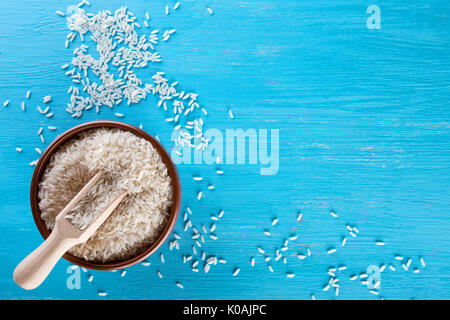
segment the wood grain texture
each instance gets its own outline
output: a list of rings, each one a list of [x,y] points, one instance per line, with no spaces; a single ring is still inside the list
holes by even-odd
[[[184,204],[192,207],[194,226],[210,225],[209,216],[224,208],[226,214],[217,224],[218,241],[207,240],[204,252],[227,258],[228,264],[215,266],[208,274],[191,272],[190,264],[182,264],[181,254],[190,254],[190,233],[182,233],[182,218],[174,229],[182,236],[179,251],[169,251],[168,244],[161,247],[167,261],[162,265],[158,253],[149,259],[151,266],[134,265],[123,278],[119,272],[90,272],[95,278],[91,284],[83,272],[80,290],[66,288],[68,262],[61,261],[43,285],[34,291],[26,292],[14,284],[11,274],[18,262],[42,241],[31,217],[28,192],[33,168],[27,164],[38,157],[34,147],[45,148],[36,132],[40,126],[55,125],[57,132],[44,131],[47,144],[59,133],[81,122],[97,119],[115,119],[114,111],[125,113],[124,121],[138,126],[141,122],[148,133],[158,136],[169,149],[171,129],[152,97],[133,107],[121,105],[114,110],[102,110],[101,114],[87,113],[79,120],[72,119],[64,110],[69,98],[66,92],[70,84],[59,66],[70,62],[72,51],[64,48],[66,31],[65,20],[54,13],[72,4],[68,1],[33,2],[21,0],[0,3],[0,101],[11,100],[9,107],[0,106],[0,244],[0,299],[97,299],[97,290],[106,290],[110,299],[205,299],[246,298],[308,299],[313,292],[320,299],[335,299],[333,292],[322,292],[329,267],[344,264],[349,268],[341,274],[340,299],[377,299],[358,281],[349,281],[349,274],[364,272],[369,265],[394,262],[397,272],[384,272],[381,277],[381,295],[386,299],[450,299],[449,248],[450,221],[447,211],[450,205],[450,26],[448,1],[413,1],[408,3],[344,1],[275,0],[236,1],[182,1],[178,11],[164,16],[164,1],[94,1],[90,10],[115,9],[124,4],[140,19],[149,11],[153,27],[163,30],[174,27],[177,31],[168,42],[157,47],[164,62],[145,71],[148,80],[155,70],[165,71],[170,79],[179,81],[181,88],[198,92],[200,103],[208,109],[207,127],[223,130],[230,128],[280,129],[280,169],[276,176],[261,176],[256,165],[223,165],[224,176],[216,176],[214,167],[206,165],[180,165]],[[301,238],[288,246],[291,254],[311,248],[313,255],[303,261],[291,256],[287,264],[271,262],[276,272],[270,273],[256,246],[262,246],[272,253],[293,232]],[[404,271],[394,260],[395,253],[412,258],[416,267],[420,255],[428,264],[419,274]],[[367,7],[371,4],[380,5],[382,21],[381,30],[366,29]],[[46,119],[35,110],[46,94],[52,94],[54,118]],[[356,225],[362,233],[341,249],[341,237],[346,234],[346,224]],[[209,182],[215,183],[216,189],[206,193],[201,203],[195,199],[196,193]],[[19,108],[28,88],[33,92],[24,114]],[[200,174],[206,179],[201,185],[191,179],[194,174]],[[339,249],[335,255],[327,255],[326,250],[333,245]],[[275,228],[269,225],[275,215],[281,220]],[[251,269],[249,262],[251,255],[257,258],[256,266]],[[227,117],[228,106],[233,109],[235,120]],[[236,265],[242,269],[237,277],[231,277]],[[377,238],[386,241],[385,247],[375,246]],[[303,213],[303,222],[295,221],[299,210]],[[286,279],[287,271],[296,273],[295,279]],[[336,220],[328,213],[333,209],[340,216]],[[273,233],[269,238],[263,234],[266,227]],[[174,281],[180,281],[185,289],[177,288]],[[159,270],[165,276],[161,280],[155,273]],[[206,5],[215,11],[209,16]],[[22,154],[15,151],[16,147],[24,148]]]

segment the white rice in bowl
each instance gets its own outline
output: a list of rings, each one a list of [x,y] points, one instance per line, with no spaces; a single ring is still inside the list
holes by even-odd
[[[172,205],[173,186],[168,170],[157,150],[152,146],[150,142],[127,131],[113,128],[100,128],[86,131],[64,143],[52,156],[46,168],[39,185],[39,205],[41,216],[49,230],[53,229],[56,216],[79,191],[100,169],[106,172],[92,190],[68,213],[67,218],[77,228],[82,229],[88,225],[91,219],[102,210],[121,190],[127,190],[128,195],[106,221],[86,243],[75,246],[68,251],[72,254],[87,261],[104,262],[126,259],[139,253],[150,246],[160,235],[168,221]]]

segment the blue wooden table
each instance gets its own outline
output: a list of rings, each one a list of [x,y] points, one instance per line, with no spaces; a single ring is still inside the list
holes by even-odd
[[[418,1],[396,3],[391,1],[321,1],[299,0],[277,1],[261,0],[249,1],[181,0],[179,10],[173,11],[174,1],[109,0],[93,1],[86,11],[115,10],[126,4],[142,23],[148,11],[152,28],[177,30],[170,40],[157,46],[163,61],[144,70],[143,77],[149,78],[157,71],[163,71],[182,88],[199,94],[199,101],[209,112],[206,127],[218,129],[279,129],[279,169],[276,175],[260,175],[261,164],[220,165],[224,175],[217,175],[215,165],[178,165],[183,187],[183,212],[174,230],[181,236],[179,250],[169,250],[168,242],[148,260],[150,266],[137,265],[127,269],[127,273],[71,270],[67,261],[61,260],[44,284],[36,290],[28,292],[13,284],[12,273],[17,263],[42,241],[32,218],[29,202],[29,186],[34,167],[28,164],[38,157],[35,147],[42,149],[59,134],[77,124],[95,119],[113,119],[143,126],[146,131],[159,137],[169,151],[172,147],[171,134],[173,127],[167,123],[153,96],[130,108],[123,103],[112,110],[103,108],[100,114],[86,112],[81,119],[74,119],[65,111],[70,83],[60,66],[70,62],[73,50],[64,47],[67,31],[65,19],[54,13],[73,4],[69,1],[1,1],[0,8],[0,102],[10,100],[9,106],[0,105],[0,299],[310,299],[313,293],[317,299],[450,299],[450,222],[448,210],[450,202],[450,3],[442,0]],[[206,254],[225,258],[227,263],[213,266],[208,274],[191,272],[190,263],[183,264],[181,256],[191,254],[191,232],[183,232],[183,214],[185,206],[192,208],[192,223],[199,228],[211,224],[210,216],[224,209],[224,217],[217,222],[216,241],[208,239],[202,248]],[[378,296],[359,280],[349,280],[352,274],[366,273],[369,266],[389,266],[380,274]],[[322,290],[329,280],[328,269],[345,265],[347,270],[339,271],[340,292]],[[273,259],[273,253],[291,235],[300,237],[289,242],[287,264]],[[51,107],[55,115],[48,119],[35,110],[45,95],[52,95]],[[67,279],[77,272],[81,275],[80,289],[67,287]],[[373,27],[375,11],[366,10],[371,5],[377,5],[381,19],[379,29]],[[258,247],[271,254],[272,273]],[[356,226],[360,233],[353,239],[345,225]],[[296,255],[305,252],[308,247],[312,254],[301,261]],[[36,133],[41,126],[45,127],[43,144]],[[410,257],[412,262],[407,272],[402,266]],[[201,183],[192,180],[195,174],[205,178]],[[196,197],[200,189],[205,195],[200,202]],[[342,236],[349,237],[346,246],[341,246]],[[27,111],[21,111],[21,101],[26,101]],[[172,9],[167,17],[164,11],[166,4]],[[280,220],[276,226],[270,225],[275,216]],[[216,185],[214,190],[206,189],[208,182]],[[238,266],[241,272],[234,278],[232,273]],[[251,256],[256,258],[255,267],[250,266]],[[165,264],[160,261],[159,253],[165,254]],[[124,113],[124,118],[118,119],[114,112]],[[58,127],[56,131],[46,130],[48,125]],[[234,114],[234,120],[227,115],[230,107]],[[106,297],[97,296],[99,291],[108,292]],[[421,267],[420,257],[424,258],[427,267]],[[338,249],[333,255],[326,252],[331,248]],[[396,254],[404,257],[403,262],[395,259]],[[384,246],[376,245],[376,241],[384,241]],[[178,280],[185,289],[175,286]],[[24,97],[30,89],[30,100]]]

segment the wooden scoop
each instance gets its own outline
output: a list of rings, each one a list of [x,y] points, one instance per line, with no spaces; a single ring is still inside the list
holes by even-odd
[[[121,192],[115,199],[110,202],[104,210],[95,217],[85,229],[81,231],[69,222],[65,216],[88,192],[98,181],[103,174],[102,170],[93,177],[56,217],[54,229],[48,238],[34,251],[29,255],[18,265],[14,271],[13,278],[16,283],[23,288],[29,290],[36,288],[43,282],[60,258],[73,246],[86,242],[105,221],[125,197],[128,191]]]

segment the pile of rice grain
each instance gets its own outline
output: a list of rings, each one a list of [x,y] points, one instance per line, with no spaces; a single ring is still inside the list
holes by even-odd
[[[141,252],[157,239],[167,223],[172,205],[172,184],[167,168],[157,150],[146,140],[137,136],[130,132],[119,129],[101,128],[86,131],[65,143],[52,155],[41,180],[39,193],[41,216],[49,229],[53,229],[56,216],[90,179],[101,169],[106,172],[93,189],[68,213],[67,218],[77,228],[82,229],[88,225],[91,219],[103,209],[122,190],[128,190],[128,195],[116,209],[108,219],[86,243],[75,246],[68,251],[74,255],[89,261],[104,262],[125,259]]]

